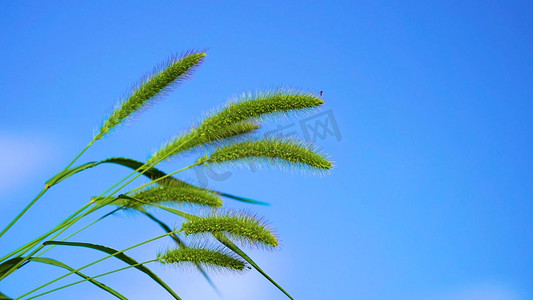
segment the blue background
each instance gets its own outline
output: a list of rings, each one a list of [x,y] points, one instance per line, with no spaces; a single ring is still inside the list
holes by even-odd
[[[269,207],[243,205],[227,200],[229,206],[251,210],[269,219],[283,241],[280,251],[251,250],[250,255],[276,280],[298,299],[533,299],[533,198],[533,120],[532,116],[533,76],[533,7],[529,1],[273,1],[266,3],[243,1],[1,1],[0,6],[0,210],[2,227],[41,189],[44,181],[67,164],[86,144],[115,103],[148,71],[172,54],[191,49],[209,48],[207,60],[195,75],[158,104],[90,149],[80,162],[121,155],[143,160],[169,137],[193,125],[204,113],[243,92],[287,86],[314,92],[324,90],[324,111],[333,112],[342,139],[329,134],[315,142],[335,160],[336,168],[325,177],[275,170],[233,170],[228,180],[208,180],[210,187],[272,203]],[[129,172],[117,166],[102,166],[75,176],[52,189],[0,242],[2,253],[38,235]],[[120,249],[160,234],[160,229],[140,216],[122,214],[102,221],[73,240],[102,243]],[[283,294],[252,270],[245,275],[213,274],[214,281],[227,299],[284,299]],[[166,293],[144,275],[132,270],[101,279],[132,299],[169,299]],[[196,271],[154,266],[184,299],[216,299],[216,295]],[[65,272],[32,263],[0,283],[0,291],[14,297]],[[86,282],[41,299],[107,299],[111,297]],[[56,248],[46,253],[76,267],[102,256],[89,250]],[[129,252],[140,261],[151,259],[156,251],[171,246],[171,241],[163,240]],[[194,156],[161,165],[166,172],[185,166]],[[298,124],[305,116],[273,121],[270,126],[293,124],[299,136]],[[114,262],[85,271],[93,275],[124,265]],[[172,224],[178,220],[162,212],[161,217]],[[181,178],[197,179],[193,171]]]

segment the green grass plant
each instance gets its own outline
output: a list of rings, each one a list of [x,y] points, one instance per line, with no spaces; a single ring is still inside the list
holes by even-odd
[[[189,266],[200,272],[213,288],[217,289],[209,277],[208,271],[225,270],[238,274],[252,267],[292,300],[291,295],[254,262],[234,241],[245,246],[259,246],[263,248],[274,248],[279,246],[278,238],[263,219],[243,212],[228,210],[223,199],[236,200],[251,204],[268,204],[256,200],[198,186],[179,179],[176,175],[186,170],[198,167],[210,168],[254,162],[265,165],[309,170],[313,172],[326,172],[332,168],[332,163],[325,154],[310,145],[292,138],[274,138],[262,135],[259,130],[262,124],[274,118],[314,110],[324,103],[320,97],[305,92],[283,89],[253,94],[246,94],[208,115],[189,130],[168,140],[144,162],[122,157],[114,157],[75,165],[93,144],[109,134],[125,121],[133,118],[190,76],[203,61],[207,53],[190,51],[182,55],[173,57],[158,67],[136,85],[129,95],[119,102],[89,143],[70,163],[46,182],[43,189],[15,216],[11,219],[0,233],[0,240],[6,233],[17,234],[16,223],[21,221],[26,212],[52,188],[79,173],[104,164],[112,164],[130,169],[130,173],[98,195],[67,216],[58,216],[57,225],[42,232],[39,236],[14,249],[2,249],[0,255],[0,281],[23,268],[29,268],[38,263],[67,270],[65,274],[38,286],[32,286],[33,280],[27,280],[27,291],[10,297],[0,293],[0,299],[34,299],[87,281],[118,299],[135,299],[135,295],[128,295],[100,282],[97,278],[131,268],[147,275],[147,280],[154,280],[174,299],[181,299],[171,286],[158,277],[147,265],[156,263],[173,266]],[[73,241],[73,236],[122,211],[134,211],[159,225],[165,233],[144,241],[132,241],[132,246],[122,250],[117,250],[109,246]],[[54,247],[61,247],[74,253],[82,248],[103,252],[108,255],[83,266],[70,266],[55,258],[42,256]],[[166,251],[159,251],[152,260],[139,262],[125,253],[130,250],[166,238],[172,239]],[[198,156],[194,163],[167,174],[156,167],[158,163],[171,159],[176,159],[186,151]],[[109,259],[118,259],[129,266],[95,275],[88,275],[80,271],[96,264],[104,264]],[[172,213],[176,218],[176,227],[170,227],[155,216],[161,212]],[[209,208],[211,212],[195,214],[182,211],[191,206]],[[84,278],[58,287],[57,283],[72,275]],[[150,181],[135,188],[130,186],[142,176]],[[76,229],[72,234],[63,235],[69,228]],[[79,226],[81,220],[87,225]]]

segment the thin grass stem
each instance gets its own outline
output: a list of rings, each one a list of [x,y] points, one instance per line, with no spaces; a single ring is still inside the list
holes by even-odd
[[[61,240],[61,241],[65,241],[89,227],[111,215],[120,210],[122,208],[116,208],[116,209],[108,213],[88,224],[69,235]],[[49,245],[51,246],[36,255],[33,257],[38,257],[43,255],[47,252],[52,249],[58,245]],[[67,228],[63,228],[59,233],[60,234],[66,230],[67,230]]]
[[[47,191],[50,187],[49,186],[45,186],[35,198],[16,216],[0,233],[0,239],[26,212],[47,192]],[[95,142],[94,138],[72,161],[66,166],[62,172],[66,171],[73,163],[79,159],[84,152],[88,150],[90,146]]]
[[[17,216],[0,232],[0,237],[2,237],[26,212],[41,196],[45,194],[48,189],[49,188],[45,187],[39,193]]]
[[[51,234],[55,232],[60,229],[63,224],[68,223],[72,216],[70,216],[61,222],[61,223],[45,234],[21,247],[7,255],[3,259],[11,257],[13,255],[17,254],[18,257],[20,257],[26,253],[32,248],[38,244],[44,239]],[[34,251],[23,260],[18,263],[10,268],[10,270],[5,272],[1,277],[0,275],[0,281],[11,273],[10,271],[19,267],[32,255],[36,253],[36,251]],[[92,204],[93,203],[88,203],[77,211],[74,215],[76,215]],[[44,247],[41,245],[37,251]]]

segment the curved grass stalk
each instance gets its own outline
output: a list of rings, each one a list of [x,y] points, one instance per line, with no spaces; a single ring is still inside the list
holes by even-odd
[[[37,200],[45,194],[48,189],[49,188],[45,187],[39,193],[26,207],[24,207],[22,211],[0,232],[0,237],[1,237],[18,221],[26,212],[30,207],[34,205]]]
[[[147,261],[132,265],[114,270],[104,273],[87,278],[86,279],[77,281],[57,288],[48,291],[31,297],[25,299],[25,300],[34,299],[41,296],[60,290],[74,285],[95,279],[101,277],[114,273],[118,272],[139,266],[158,261],[158,259],[153,259]],[[13,299],[16,300],[23,299],[21,298],[27,295],[23,295]]]
[[[68,273],[58,277],[57,278],[46,283],[26,293],[18,298],[19,299],[33,293],[38,290],[43,288],[64,278],[91,266],[105,260],[120,254],[132,249],[143,245],[159,239],[172,234],[173,233],[177,233],[177,231],[172,231],[172,232],[161,235],[134,245],[119,251],[92,262]]]
[[[128,300],[127,298],[112,288],[94,279],[88,279],[90,277],[80,272],[75,273],[82,278],[86,279],[94,285],[103,290],[122,300]],[[71,271],[75,269],[57,260],[50,258],[41,258],[33,257],[29,259],[32,261],[37,262],[65,269]]]
[[[64,220],[58,225],[46,233],[42,235],[36,239],[15,250],[9,254],[3,257],[2,260],[4,260],[14,255],[17,255],[17,257],[20,257],[26,253],[32,248],[38,244],[48,236],[61,228],[61,226],[65,226],[62,224],[68,224],[73,216],[78,214],[93,203],[88,203],[81,208],[75,213]],[[14,270],[21,266],[21,265],[27,261],[27,258],[32,256],[43,247],[45,246],[41,245],[34,251],[18,264],[14,266],[11,270],[0,276],[0,281],[10,274]]]

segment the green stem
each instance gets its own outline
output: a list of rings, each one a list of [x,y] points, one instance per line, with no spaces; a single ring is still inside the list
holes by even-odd
[[[82,231],[94,224],[102,220],[116,212],[122,208],[118,208],[106,214],[92,222],[79,229],[61,240],[62,241],[64,241],[68,239]],[[42,256],[42,255],[58,245],[50,245],[50,247],[49,247],[40,253],[37,254],[33,257],[37,257]],[[67,228],[63,228],[58,234],[58,235],[67,230]]]
[[[126,194],[130,194],[136,191],[153,184],[158,182],[159,181],[178,173],[202,164],[203,163],[198,162],[196,163],[178,170],[171,173],[165,175],[149,182],[138,187],[126,193]]]
[[[45,234],[41,235],[40,237],[25,245],[7,255],[3,259],[8,258],[16,254],[20,257],[26,253],[32,248],[38,244],[44,239],[51,234],[62,228],[63,226],[68,225],[72,216],[70,216],[61,222],[61,223]],[[12,267],[1,276],[0,277],[0,281],[11,273],[11,270],[15,270],[31,257],[35,252],[35,250],[32,254],[27,256],[21,261]],[[79,213],[92,204],[88,203],[76,212],[73,216],[77,215]],[[41,244],[37,251],[41,249],[42,245]]]
[[[178,170],[156,179],[149,182],[145,184],[126,193],[129,194],[133,192],[155,183],[163,179],[183,171],[194,167],[201,163],[195,163],[195,164],[188,166]],[[69,238],[90,226],[97,222],[103,218],[108,216],[108,214],[103,217],[87,225],[64,239],[65,240]],[[109,203],[104,203],[99,206],[94,208],[78,218],[78,219],[87,215],[98,209],[107,205]],[[103,200],[110,199],[111,196],[119,190],[124,187],[137,178],[137,176],[119,188],[109,196]],[[69,228],[65,227],[52,238],[52,239],[56,237],[63,232]],[[120,208],[116,208],[112,213],[116,212]],[[139,176],[143,174],[141,173]]]
[[[0,232],[0,237],[2,237],[25,213],[41,196],[45,194],[48,189],[48,187],[44,187],[40,192],[21,212],[1,231],[3,232]]]
[[[50,187],[49,186],[45,186],[37,196],[18,214],[0,233],[0,237],[1,237],[20,219],[37,201],[39,199],[43,196]],[[66,171],[80,156],[93,144],[95,140],[93,139],[72,161],[66,166],[62,172]]]
[[[102,203],[94,207],[88,211],[77,217],[74,220],[67,223],[63,222],[58,225],[46,234],[43,235],[39,238],[14,251],[6,257],[10,257],[12,255],[22,251],[18,256],[21,256],[48,236],[53,233],[64,228],[60,233],[53,236],[52,239],[58,236],[62,232],[67,229],[83,217],[110,203],[109,201],[105,202],[114,194],[150,169],[169,156],[171,156],[168,154],[157,161],[150,164],[145,164],[137,169],[105,191],[98,197],[102,197],[106,193],[136,172],[139,172],[136,176],[118,188],[104,199]],[[198,162],[190,166],[183,168],[142,186],[143,187],[154,183],[162,179],[200,164],[199,162]],[[26,261],[30,256],[26,256],[24,260],[13,266],[10,270],[0,277],[0,281],[12,272],[9,271],[16,269]],[[67,169],[95,142],[94,138],[67,167]],[[87,208],[92,203],[90,202],[65,220],[69,220]],[[42,247],[37,250],[38,252]]]
[[[73,159],[67,166],[64,170],[64,171],[68,169],[71,166],[87,151],[92,145],[92,144],[97,140],[93,138],[91,142]]]
[[[51,293],[71,286],[91,280],[97,278],[104,276],[121,271],[132,268],[142,265],[158,261],[158,259],[154,259],[121,268],[111,271],[97,275],[75,282],[56,288],[40,294],[27,298],[25,299],[27,300],[32,299]],[[15,300],[21,299],[24,295],[14,299]]]

